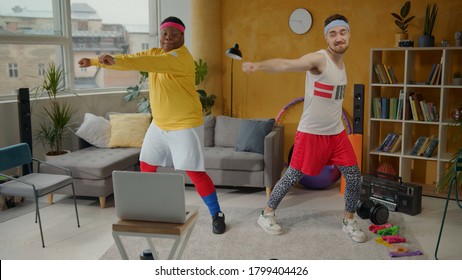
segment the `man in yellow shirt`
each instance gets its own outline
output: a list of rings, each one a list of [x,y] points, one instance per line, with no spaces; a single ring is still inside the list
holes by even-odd
[[[149,72],[149,94],[153,120],[146,134],[140,154],[140,168],[142,172],[156,172],[158,166],[173,166],[178,170],[184,170],[194,184],[198,193],[206,204],[212,217],[213,234],[223,234],[226,229],[225,218],[220,208],[214,184],[205,171],[204,162],[203,144],[204,134],[202,107],[199,97],[195,89],[195,69],[194,60],[188,49],[184,45],[184,33],[185,27],[182,21],[175,17],[168,17],[160,24],[160,40],[161,48],[154,48],[134,54],[121,54],[112,56],[107,54],[101,55],[97,58],[83,58],[78,62],[80,67],[98,66],[116,70],[133,70]]]

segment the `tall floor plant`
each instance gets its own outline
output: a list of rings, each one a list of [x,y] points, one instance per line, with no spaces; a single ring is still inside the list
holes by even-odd
[[[49,149],[46,154],[49,155],[57,155],[64,154],[63,145],[63,139],[71,124],[71,122],[74,112],[71,107],[71,105],[63,101],[58,101],[58,95],[62,94],[65,90],[65,76],[64,69],[60,66],[56,66],[52,61],[45,70],[42,84],[34,89],[36,101],[45,95],[48,99],[48,105],[43,108],[45,115],[44,119],[40,124],[38,129],[35,134],[36,139]]]

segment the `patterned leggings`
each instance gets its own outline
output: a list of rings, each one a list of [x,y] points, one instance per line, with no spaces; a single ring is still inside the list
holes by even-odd
[[[344,192],[345,208],[346,211],[354,213],[356,206],[358,199],[359,201],[360,192],[361,174],[357,165],[351,166],[337,166],[342,174],[346,181],[345,194]],[[287,193],[295,184],[299,182],[304,175],[300,170],[297,170],[289,166],[286,172],[280,180],[276,184],[274,187],[268,202],[268,206],[273,209],[276,209],[281,201]]]

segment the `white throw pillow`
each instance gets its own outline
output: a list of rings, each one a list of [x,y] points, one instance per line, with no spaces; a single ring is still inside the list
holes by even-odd
[[[82,124],[78,130],[77,129],[76,135],[83,139],[94,146],[101,148],[109,148],[109,144],[111,136],[111,129],[109,120],[108,120],[103,117],[99,116],[89,113],[85,113],[84,120]]]

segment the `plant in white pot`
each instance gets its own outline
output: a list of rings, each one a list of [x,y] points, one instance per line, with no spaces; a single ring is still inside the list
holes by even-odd
[[[416,16],[412,16],[408,17],[411,7],[411,2],[407,0],[400,10],[400,13],[391,13],[391,14],[395,19],[395,23],[399,29],[401,31],[396,34],[395,39],[395,47],[399,47],[399,41],[408,39],[408,33],[407,29],[410,23],[414,18]]]
[[[63,140],[69,130],[74,112],[69,104],[63,101],[58,100],[58,95],[65,91],[65,76],[63,68],[52,63],[50,63],[44,73],[44,76],[42,84],[34,89],[36,101],[45,94],[48,99],[48,106],[43,106],[44,114],[44,118],[35,134],[35,139],[44,145],[47,156],[53,156],[67,153],[68,151],[63,150]]]
[[[436,19],[436,17],[438,13],[438,7],[436,3],[432,4],[427,4],[425,17],[424,24],[423,35],[419,36],[419,47],[431,47],[435,46],[435,40],[433,35],[433,30]]]

